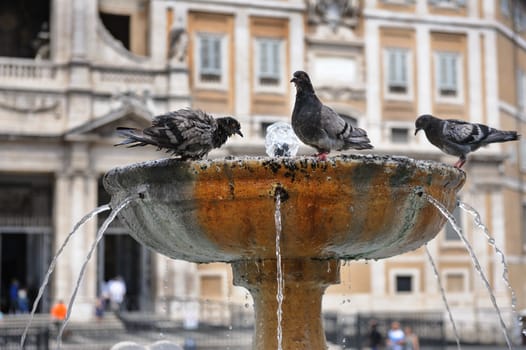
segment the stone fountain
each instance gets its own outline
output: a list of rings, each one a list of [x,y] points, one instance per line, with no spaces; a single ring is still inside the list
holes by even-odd
[[[388,258],[415,249],[434,238],[445,223],[444,216],[421,195],[430,194],[451,211],[456,204],[456,195],[464,183],[465,175],[462,171],[439,163],[413,160],[407,157],[366,156],[338,156],[322,162],[312,158],[233,158],[187,162],[170,159],[142,163],[114,169],[104,176],[104,186],[112,197],[111,203],[113,207],[133,193],[140,193],[142,197],[121,211],[120,218],[135,239],[154,250],[169,257],[198,263],[225,262],[232,264],[235,284],[246,287],[252,294],[255,305],[255,335],[252,348],[262,350],[277,349],[277,307],[276,230],[274,218],[276,196],[280,196],[282,221],[281,254],[284,284],[283,295],[282,348],[286,350],[327,349],[321,315],[322,296],[327,286],[339,282],[340,260]]]

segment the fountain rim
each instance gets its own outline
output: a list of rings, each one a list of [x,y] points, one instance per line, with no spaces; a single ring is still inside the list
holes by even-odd
[[[395,155],[363,154],[339,154],[330,157],[325,160],[320,160],[313,156],[278,157],[258,156],[227,156],[223,158],[205,159],[189,161],[185,161],[175,158],[165,158],[152,160],[115,167],[107,172],[103,178],[104,187],[111,186],[107,179],[113,177],[117,177],[121,174],[140,171],[144,169],[164,168],[178,166],[181,168],[194,168],[194,175],[213,166],[217,166],[227,164],[236,165],[263,165],[270,166],[271,168],[284,166],[292,171],[299,164],[303,163],[314,167],[330,166],[335,167],[339,164],[344,164],[349,165],[355,163],[382,165],[385,166],[392,165],[412,167],[424,172],[430,173],[435,172],[448,173],[459,177],[456,187],[461,188],[466,180],[466,174],[463,170],[444,163],[432,160],[426,160],[414,159],[407,156]]]

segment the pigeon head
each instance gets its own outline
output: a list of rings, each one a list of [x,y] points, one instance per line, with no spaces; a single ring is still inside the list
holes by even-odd
[[[295,84],[297,91],[303,91],[315,93],[310,79],[307,73],[303,71],[296,71],[293,75],[293,77],[290,82]]]
[[[415,131],[415,135],[421,130],[426,130],[436,118],[431,115],[427,114],[425,114],[418,117],[415,122],[415,126],[416,130]]]
[[[231,117],[223,117],[221,118],[217,118],[217,121],[219,128],[225,134],[229,137],[235,134],[237,134],[242,137],[243,137],[243,135],[240,129],[241,129],[241,125],[240,124],[235,118]]]

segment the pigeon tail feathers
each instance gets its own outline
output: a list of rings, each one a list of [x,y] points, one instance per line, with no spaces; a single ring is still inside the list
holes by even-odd
[[[520,139],[520,135],[515,131],[503,131],[494,129],[492,130],[491,130],[485,141],[487,143],[498,143],[503,142],[512,141]]]
[[[125,145],[129,148],[140,146],[144,146],[148,144],[157,146],[157,144],[153,142],[149,138],[145,137],[144,133],[139,129],[124,127],[116,127],[117,134],[126,138],[121,142],[113,146]]]

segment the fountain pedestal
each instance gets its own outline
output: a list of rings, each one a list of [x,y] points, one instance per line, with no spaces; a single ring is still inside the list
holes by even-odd
[[[336,260],[284,259],[282,263],[283,278],[285,282],[283,287],[282,320],[281,324],[283,337],[282,348],[290,350],[326,349],[325,338],[321,309],[322,297],[326,288],[331,284],[339,283],[340,262]],[[277,275],[276,260],[247,260],[236,262],[232,264],[235,285],[246,287],[252,295],[254,301],[255,319],[256,328],[253,345],[253,349],[278,349],[277,334],[278,324],[277,311],[278,307],[277,296]]]
[[[322,162],[312,158],[253,158],[187,162],[168,159],[113,169],[104,177],[104,187],[112,195],[111,206],[115,207],[131,194],[141,193],[141,199],[133,202],[121,211],[119,217],[137,241],[168,257],[200,263],[225,262],[233,264],[234,282],[249,289],[254,299],[256,315],[254,349],[267,350],[277,348],[277,302],[275,196],[280,194],[282,227],[280,244],[284,286],[282,333],[284,350],[310,349],[317,350],[326,349],[321,314],[321,298],[327,286],[339,281],[339,259],[381,259],[413,250],[435,237],[445,223],[445,217],[421,195],[425,192],[439,201],[450,211],[455,207],[457,193],[465,182],[465,174],[458,169],[434,162],[417,161],[404,157],[367,156],[339,156]]]

